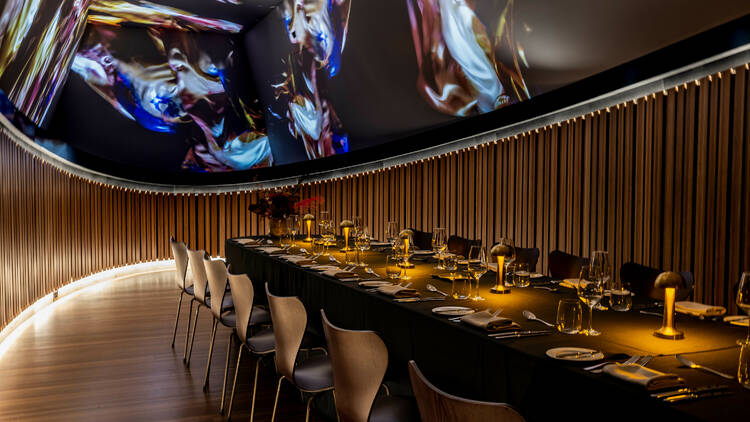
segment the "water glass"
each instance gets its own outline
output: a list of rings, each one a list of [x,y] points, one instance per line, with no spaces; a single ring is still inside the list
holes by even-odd
[[[516,287],[524,288],[530,286],[530,274],[528,270],[528,263],[518,263],[515,267],[515,271],[514,282]]]
[[[445,270],[449,271],[449,278],[453,279],[456,275],[456,271],[458,268],[458,256],[452,254],[444,257],[444,264]]]
[[[621,312],[626,312],[630,310],[632,306],[632,296],[631,292],[627,283],[623,283],[623,284],[614,288],[610,292],[610,296],[609,298],[610,306],[613,310]]]
[[[556,325],[558,331],[567,334],[576,334],[581,330],[582,320],[582,309],[580,301],[575,299],[563,299],[558,302]]]
[[[740,282],[737,287],[737,294],[736,303],[738,307],[747,314],[750,315],[750,272],[744,272],[741,276]],[[750,343],[750,323],[748,329],[748,334],[744,342],[745,343]]]
[[[401,260],[399,257],[393,256],[388,256],[386,259],[386,273],[387,277],[393,280],[398,279],[402,277],[405,270],[400,266]]]
[[[505,276],[504,280],[506,286],[515,286],[515,273],[516,265],[511,261],[507,261],[507,256],[504,264],[505,268]]]
[[[741,346],[740,353],[738,369],[738,381],[745,389],[750,389],[750,341],[744,341],[739,345]]]
[[[280,247],[283,249],[287,249],[291,246],[292,242],[291,235],[289,234],[282,234],[280,237]]]

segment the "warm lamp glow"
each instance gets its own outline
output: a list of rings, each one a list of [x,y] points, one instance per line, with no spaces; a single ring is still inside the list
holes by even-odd
[[[676,288],[680,286],[684,283],[682,278],[679,274],[672,272],[663,272],[657,278],[655,282],[655,288],[665,288],[664,299],[664,311],[662,327],[654,332],[654,336],[665,339],[678,340],[684,338],[684,333],[676,329],[674,320]]]
[[[344,220],[339,224],[342,229],[345,240],[345,246],[343,250],[341,251],[349,251],[354,250],[349,248],[349,243],[348,245],[350,229],[354,227],[354,223],[350,220]]]
[[[507,245],[497,244],[491,249],[490,254],[496,257],[497,261],[497,271],[496,286],[490,289],[490,292],[496,294],[507,294],[511,293],[511,289],[505,286],[504,277],[505,273],[504,266],[505,257],[513,252],[511,250]]]
[[[349,232],[350,228],[348,227],[344,227],[343,232],[344,230],[345,243],[345,247],[344,249],[348,251],[349,249],[348,243],[349,237]]]
[[[305,222],[307,230],[307,236],[304,240],[307,242],[312,242],[311,230],[313,221],[315,220],[315,217],[311,214],[307,214],[302,218]]]

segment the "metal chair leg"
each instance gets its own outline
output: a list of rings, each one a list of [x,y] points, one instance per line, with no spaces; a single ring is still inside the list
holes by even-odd
[[[254,379],[253,390],[251,401],[251,409],[250,422],[253,422],[255,401],[257,389],[258,376],[259,372],[259,367],[263,357],[259,356],[256,362]]]
[[[223,414],[224,410],[224,406],[226,393],[226,385],[228,376],[230,355],[231,350],[234,338],[234,331],[232,331],[229,336],[229,340],[227,348],[225,363],[225,368],[223,381],[222,388],[222,392],[220,406],[220,414]]]
[[[205,373],[204,374],[203,387],[203,391],[206,391],[208,386],[208,378],[211,364],[213,349],[215,341],[216,334],[218,322],[217,318],[212,318],[212,325],[210,343]]]
[[[187,357],[188,345],[190,337],[190,331],[192,319],[192,312],[193,304],[195,300],[194,298],[191,298],[188,316],[188,322],[186,330],[185,344],[183,358],[183,362],[186,363],[187,361]]]
[[[199,303],[196,308],[196,311],[192,329],[192,334],[190,342],[190,345],[187,358],[186,365],[188,367],[190,366],[190,362],[194,343],[195,336],[195,332],[197,325],[199,313],[200,307],[201,309],[201,304]]]
[[[227,412],[227,421],[231,420],[232,405],[235,394],[235,390],[241,361],[242,353],[244,348],[242,344],[238,342],[239,344],[239,349],[237,362],[235,370],[234,378]]]
[[[306,415],[305,422],[309,422],[310,411],[312,399],[316,396],[312,395],[311,395],[309,399],[307,400]]]
[[[281,386],[282,382],[284,379],[283,375],[279,380],[278,383],[277,390],[274,403],[272,414],[271,422],[274,422],[275,418],[280,391]]]
[[[176,316],[173,333],[173,338],[171,343],[171,347],[174,348],[175,341],[176,337],[176,333],[178,326],[179,319],[181,310],[182,300],[183,302],[184,291],[181,290],[178,305]]]

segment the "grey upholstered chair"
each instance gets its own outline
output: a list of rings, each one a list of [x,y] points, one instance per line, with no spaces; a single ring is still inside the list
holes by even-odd
[[[421,372],[414,361],[409,361],[409,373],[413,390],[416,397],[422,421],[441,422],[491,421],[498,422],[524,422],[523,417],[509,405],[502,403],[475,401],[451,395],[442,391],[429,382]]]
[[[415,402],[403,398],[389,395],[377,397],[388,365],[388,350],[378,335],[371,331],[355,331],[343,329],[335,326],[327,319],[325,312],[321,310],[322,320],[333,371],[334,392],[338,422],[397,422],[420,421]]]
[[[239,344],[239,350],[227,413],[227,420],[231,418],[232,407],[242,355],[244,350],[257,357],[256,361],[251,406],[250,421],[252,422],[254,417],[254,410],[257,387],[259,366],[263,357],[273,354],[275,347],[275,341],[273,332],[271,328],[264,328],[254,333],[250,332],[255,328],[268,323],[271,315],[265,310],[253,305],[254,299],[254,289],[251,281],[246,274],[234,274],[228,273],[234,305],[234,332]],[[229,353],[232,341],[230,336],[230,343],[227,350],[227,363],[224,377],[225,385],[228,371]],[[225,396],[223,388],[220,407],[223,411]]]
[[[306,422],[309,418],[311,401],[317,393],[333,389],[333,377],[330,359],[327,355],[311,357],[295,365],[298,360],[298,354],[305,334],[307,322],[307,314],[303,303],[296,297],[282,297],[272,295],[266,282],[266,290],[271,316],[276,347],[275,359],[277,371],[280,375],[275,398],[271,421],[274,422],[281,384],[285,379],[301,391],[307,393],[312,393],[307,402],[306,415]]]
[[[188,323],[186,331],[185,345],[183,355],[183,361],[185,361],[187,356],[188,342],[189,338],[193,299],[194,293],[192,283],[188,284],[187,278],[188,260],[187,247],[185,243],[175,240],[174,237],[170,237],[170,245],[174,257],[177,277],[177,282],[180,293],[171,346],[173,349],[175,342],[177,329],[181,312],[181,307],[185,293],[191,297],[190,303],[190,307],[188,315]]]

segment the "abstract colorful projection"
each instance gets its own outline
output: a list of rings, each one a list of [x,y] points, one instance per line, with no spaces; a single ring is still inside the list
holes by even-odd
[[[343,153],[349,151],[349,140],[329,99],[326,87],[327,80],[334,77],[340,69],[341,59],[345,44],[350,8],[350,0],[284,0],[279,7],[291,43],[297,48],[288,58],[289,72],[282,74],[283,81],[273,85],[277,100],[283,96],[287,105],[286,116],[292,136],[302,140],[309,160]],[[273,117],[281,119],[281,115],[272,112]]]
[[[252,109],[234,92],[229,70],[233,63],[234,50],[230,47],[223,49],[213,43],[201,44],[197,38],[201,35],[178,31],[168,31],[152,28],[147,30],[152,43],[150,55],[140,47],[137,55],[129,53],[127,37],[119,38],[117,29],[92,25],[75,58],[72,68],[92,88],[124,116],[137,122],[146,129],[159,132],[175,133],[179,125],[197,125],[203,137],[194,140],[182,164],[183,169],[214,172],[250,169],[272,165],[272,155],[260,111]]]
[[[521,71],[519,60],[525,63],[522,47],[514,41],[513,0],[507,0],[505,7],[497,7],[498,18],[494,33],[490,36],[485,25],[475,13],[472,2],[465,0],[406,0],[419,69],[417,87],[420,93],[433,108],[447,114],[462,116],[485,113],[531,97]]]

